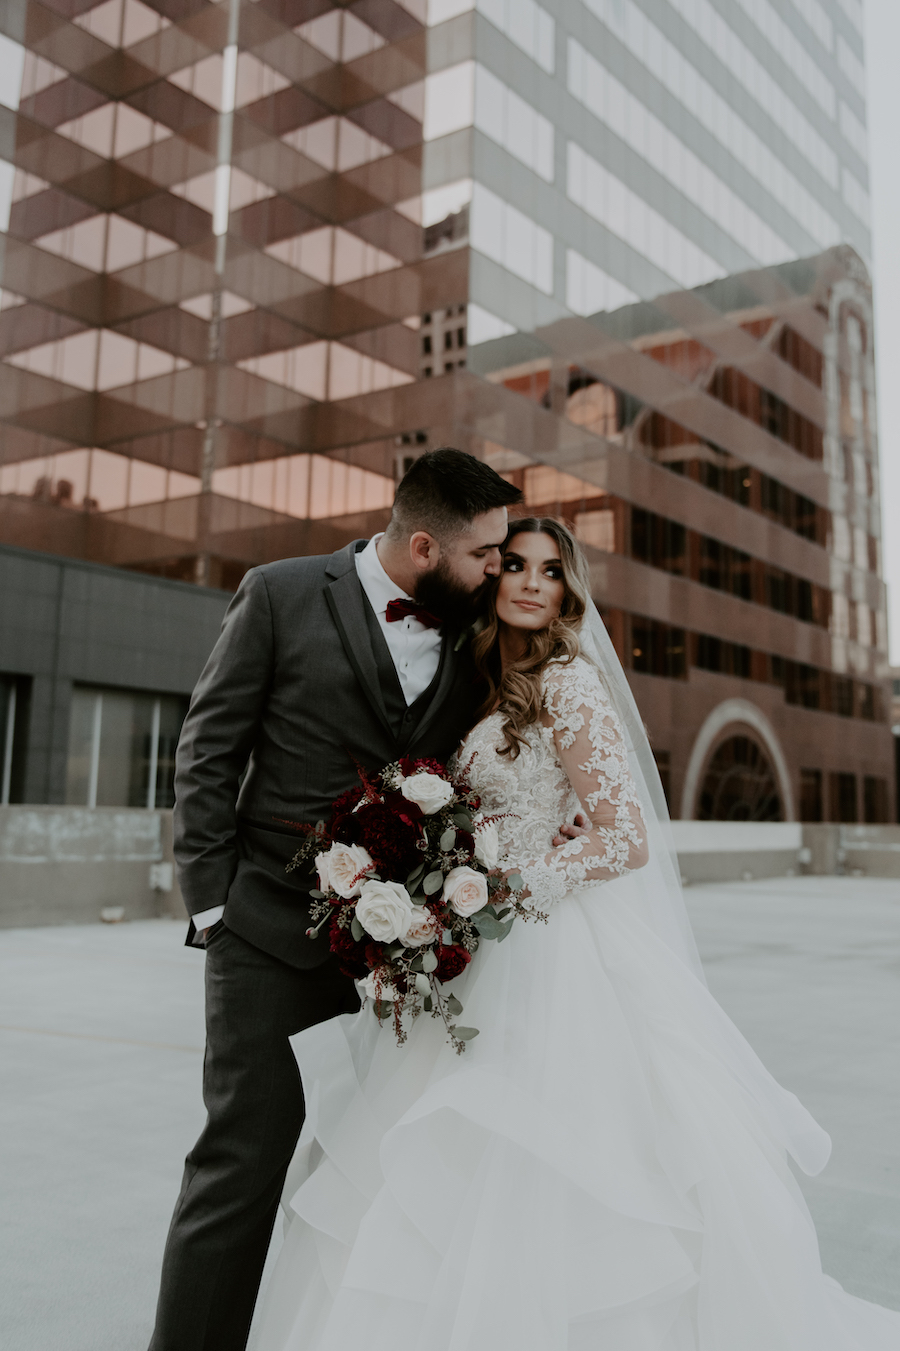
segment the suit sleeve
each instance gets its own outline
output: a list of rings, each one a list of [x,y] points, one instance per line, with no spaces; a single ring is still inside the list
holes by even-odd
[[[236,806],[240,780],[253,747],[273,675],[275,657],[271,603],[263,574],[254,569],[245,576],[226,613],[220,635],[197,684],[181,734],[176,756],[174,830],[174,847],[182,893],[190,915],[224,904],[237,867]]]

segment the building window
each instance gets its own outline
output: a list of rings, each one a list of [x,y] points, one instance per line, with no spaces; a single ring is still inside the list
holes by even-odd
[[[474,185],[471,213],[471,247],[499,264],[548,295],[553,294],[553,235],[479,183]]]
[[[633,617],[631,624],[631,659],[628,664],[637,672],[681,679],[687,676],[686,638],[684,629],[670,627],[655,620]]]
[[[26,714],[30,682],[24,678],[8,675],[0,675],[0,806],[22,801],[22,780],[24,775]]]
[[[77,686],[73,691],[70,715],[66,794],[67,805],[167,808],[174,804],[174,763],[175,751],[187,704],[181,697]]]
[[[733,736],[719,746],[707,768],[700,795],[697,818],[703,820],[750,821],[778,821],[784,819],[775,773],[767,755],[755,741],[745,736]]]
[[[888,822],[888,785],[885,779],[866,775],[863,780],[863,804],[864,820],[866,824],[883,824]]]
[[[830,778],[830,821],[842,823],[856,823],[858,819],[857,790],[857,775],[850,773],[831,773]]]
[[[694,665],[701,669],[740,677],[746,679],[751,678],[751,650],[746,646],[725,641],[711,635],[697,634],[695,638],[695,652]]]
[[[432,354],[432,337],[430,334],[426,334],[422,340],[422,346],[423,354],[428,355]]]
[[[834,675],[832,683],[833,687],[833,709],[839,716],[852,717],[854,712],[854,692],[853,681],[848,677]],[[843,816],[837,819],[844,820]],[[855,814],[852,820],[856,819]]]
[[[802,769],[800,773],[800,819],[804,822],[817,823],[823,821],[824,807],[823,798],[822,771],[815,769]]]

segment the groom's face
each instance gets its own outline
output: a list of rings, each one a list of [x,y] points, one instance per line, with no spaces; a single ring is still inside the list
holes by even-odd
[[[469,530],[441,547],[432,566],[420,573],[415,592],[418,601],[443,620],[463,626],[471,622],[480,611],[488,591],[501,571],[501,548],[506,536],[508,520],[506,507],[500,507],[475,517]]]

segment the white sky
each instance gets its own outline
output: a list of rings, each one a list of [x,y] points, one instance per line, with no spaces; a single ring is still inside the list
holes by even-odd
[[[876,345],[883,514],[885,575],[887,580],[892,664],[900,665],[900,446],[900,153],[900,79],[897,62],[900,51],[900,0],[865,0],[866,61],[868,73],[868,113],[873,214]]]

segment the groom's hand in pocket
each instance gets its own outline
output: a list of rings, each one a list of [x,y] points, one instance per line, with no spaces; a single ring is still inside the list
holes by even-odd
[[[553,846],[558,847],[565,844],[567,840],[576,838],[590,833],[590,824],[587,819],[582,813],[577,813],[573,823],[565,823],[561,825],[559,833],[553,838]]]

